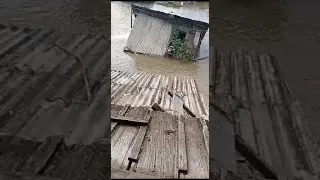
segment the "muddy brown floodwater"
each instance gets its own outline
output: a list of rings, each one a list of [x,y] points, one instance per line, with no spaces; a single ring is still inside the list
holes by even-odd
[[[131,71],[133,72],[138,71],[167,75],[171,75],[194,78],[204,96],[204,100],[208,103],[209,97],[209,58],[193,62],[183,62],[178,60],[158,57],[151,57],[143,55],[129,55],[123,52],[123,49],[129,36],[131,29],[131,21],[130,17],[131,7],[130,2],[122,2],[116,1],[111,3],[111,42],[112,54],[111,52],[112,69],[118,70]],[[134,3],[140,6],[148,7],[148,8],[169,13],[173,13],[177,15],[205,22],[209,21],[209,2],[200,2],[193,5],[186,5],[182,7],[176,8],[163,6],[156,3]],[[209,31],[207,31],[206,35],[201,44],[199,57],[204,57],[209,56]]]

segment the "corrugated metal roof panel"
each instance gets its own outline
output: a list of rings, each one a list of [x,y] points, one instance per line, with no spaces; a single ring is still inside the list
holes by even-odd
[[[108,99],[110,95],[109,89],[110,71],[110,61],[107,60],[109,45],[103,35],[83,34],[74,35],[65,33],[63,34],[50,30],[34,29],[21,29],[14,27],[3,27],[0,27],[0,44],[1,48],[0,55],[0,134],[6,134],[17,135],[29,139],[37,139],[44,140],[47,136],[58,135],[62,135],[66,136],[66,142],[70,144],[79,142],[90,143],[96,139],[104,137],[104,131],[110,122],[110,113],[107,109],[110,105]],[[87,96],[87,92],[82,71],[82,66],[86,66],[86,74],[89,84],[89,90],[92,95],[92,100],[88,103]],[[78,60],[72,56],[78,56]],[[74,55],[67,54],[66,51]]]
[[[171,24],[163,20],[142,14],[137,14],[136,18],[125,48],[135,52],[144,54],[160,56],[164,56],[169,45],[170,41],[172,26]]]
[[[263,53],[238,49],[234,49],[218,48],[216,47],[209,52],[212,53],[213,63],[211,63],[210,76],[210,113],[214,113],[217,108],[236,120],[237,124],[235,131],[254,150],[269,164],[276,170],[279,175],[290,175],[303,179],[313,179],[315,174],[320,172],[319,166],[320,162],[316,159],[320,152],[315,143],[314,138],[310,133],[300,105],[295,96],[291,91],[286,81],[283,77],[278,60],[268,53]],[[245,176],[249,172],[243,172]],[[227,143],[235,144],[232,141]]]
[[[113,70],[111,72],[111,104],[124,105],[129,104],[133,107],[143,106],[146,107],[151,107],[154,103],[158,103],[164,109],[170,112],[173,111],[172,97],[167,92],[176,93],[182,98],[185,105],[190,108],[193,113],[197,116],[208,120],[208,107],[204,102],[202,93],[200,92],[194,79],[171,76],[152,74],[145,73],[141,72],[131,73]]]

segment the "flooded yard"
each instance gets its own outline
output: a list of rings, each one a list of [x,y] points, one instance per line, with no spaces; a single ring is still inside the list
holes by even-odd
[[[204,96],[206,102],[208,102],[209,96],[208,90],[209,84],[209,58],[193,62],[183,62],[179,60],[160,57],[153,57],[142,55],[130,55],[123,52],[125,46],[131,30],[131,21],[130,17],[131,6],[130,2],[111,2],[111,42],[112,54],[111,52],[112,69],[116,70],[129,71],[133,72],[138,71],[166,75],[170,75],[193,78],[196,80],[199,87]],[[187,5],[180,7],[169,7],[154,3],[134,3],[137,5],[146,7],[151,9],[168,13],[172,13],[184,17],[205,22],[209,21],[209,2],[202,2],[191,5]],[[204,57],[209,56],[209,30],[203,40],[200,48],[199,57]]]

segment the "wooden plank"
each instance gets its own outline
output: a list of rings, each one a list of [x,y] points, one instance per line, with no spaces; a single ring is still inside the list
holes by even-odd
[[[259,157],[251,147],[245,143],[245,142],[240,136],[236,135],[235,138],[235,142],[236,150],[256,169],[266,178],[271,179],[277,179],[277,175],[273,169],[272,167]]]
[[[111,107],[111,115],[118,115],[118,114],[121,109],[123,109],[123,106],[118,105],[114,104],[112,104]]]
[[[127,105],[123,106],[123,108],[119,111],[117,115],[122,116],[124,116],[128,110],[130,106],[129,104],[125,104]]]
[[[138,160],[138,156],[140,152],[143,141],[145,137],[145,135],[147,131],[147,126],[140,126],[139,130],[135,139],[133,146],[131,150],[131,153],[128,158],[131,161],[137,162]]]
[[[111,115],[112,122],[113,121],[117,121],[119,123],[133,124],[136,125],[147,125],[149,123],[149,119],[142,119],[129,117],[123,116],[117,116]]]
[[[139,129],[138,126],[126,125],[121,124],[116,128],[112,134],[111,143],[111,165],[113,168],[128,169],[128,166],[130,162],[128,159],[129,153],[131,152],[131,148],[136,135]]]
[[[183,117],[181,116],[183,115],[179,115],[178,120],[178,150],[179,158],[178,162],[179,168],[179,172],[185,173],[189,173],[188,172],[187,156],[186,143],[185,126]]]
[[[186,144],[187,154],[188,172],[189,173],[185,174],[180,173],[180,179],[208,179],[209,177],[209,153],[206,148],[206,144],[204,142],[202,132],[203,129],[201,123],[199,123],[198,119],[191,117],[184,117],[183,121],[185,126]]]
[[[122,116],[124,116],[128,110],[130,106],[131,105],[126,104],[126,105],[122,107],[123,108],[118,111],[120,112],[117,112],[117,115]],[[111,132],[113,132],[113,131],[117,125],[119,123],[115,122],[111,122]]]
[[[186,143],[185,126],[183,116],[182,118],[183,112],[183,103],[182,99],[175,94],[173,96],[173,104],[174,104],[173,108],[175,112],[178,116],[178,169],[179,173],[187,173],[188,171],[187,156]]]
[[[199,121],[202,127],[202,133],[204,140],[204,141],[206,148],[208,154],[209,152],[209,133],[208,126],[209,122],[207,125],[206,121],[207,120],[205,120],[201,118],[200,117]]]
[[[132,163],[132,161],[128,160],[133,144],[139,130],[139,124],[134,124],[130,125],[122,124],[120,122],[112,134],[112,142],[111,146],[112,162],[113,163],[112,167],[114,167],[119,166],[116,168],[126,169],[130,168],[130,163]],[[126,114],[126,116],[131,117],[137,119],[150,119],[149,109],[146,107],[136,107],[134,108],[130,108]]]
[[[158,103],[155,103],[152,105],[152,109],[155,110],[165,112],[159,105]]]
[[[143,148],[140,153],[139,158],[139,162],[134,164],[131,169],[136,172],[156,176],[159,178],[174,178],[178,172],[178,148],[177,139],[178,141],[177,133],[178,129],[176,119],[172,114],[166,113],[158,111],[152,111],[152,118],[148,126],[148,130],[146,135],[146,139],[143,143]]]
[[[157,179],[157,177],[153,176],[146,175],[138,173],[137,173],[130,171],[123,170],[112,168],[111,169],[111,179]]]
[[[47,137],[45,141],[40,146],[35,153],[28,161],[24,166],[23,169],[24,172],[32,173],[33,174],[37,174],[44,168],[46,164],[53,155],[57,149],[63,141],[63,137],[59,136],[54,136],[52,137]]]

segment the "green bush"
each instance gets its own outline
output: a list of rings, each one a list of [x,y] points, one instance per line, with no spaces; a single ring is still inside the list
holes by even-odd
[[[174,22],[172,23],[173,27],[172,38],[171,38],[173,49],[174,47],[173,56],[173,57],[184,61],[190,61],[192,59],[192,55],[190,55],[188,51],[186,46],[185,41],[184,39],[180,39],[179,36],[179,30],[177,26],[176,26]],[[173,16],[171,16],[172,18],[173,20]]]

